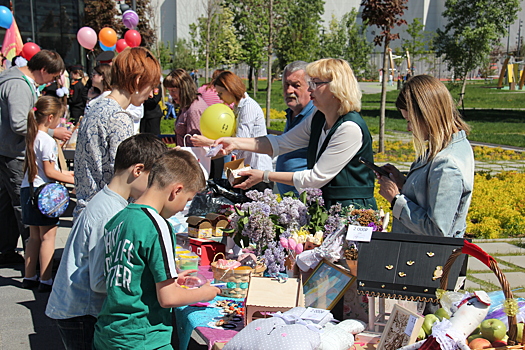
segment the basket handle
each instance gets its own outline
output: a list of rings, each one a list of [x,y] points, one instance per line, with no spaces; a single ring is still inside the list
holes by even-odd
[[[217,257],[220,255],[222,255],[225,260],[226,258],[226,257],[224,253],[223,252],[219,252],[215,254],[213,259],[212,262],[216,262]]]
[[[448,281],[448,277],[451,267],[455,261],[460,255],[465,254],[473,256],[489,267],[494,272],[500,283],[506,299],[512,299],[513,295],[511,291],[510,286],[505,276],[499,267],[497,261],[478,246],[465,240],[464,241],[464,246],[460,249],[455,249],[449,257],[443,268],[443,274],[440,280],[440,287],[443,291],[447,289]],[[509,332],[509,336],[508,345],[515,345],[517,337],[517,321],[516,316],[508,316]]]

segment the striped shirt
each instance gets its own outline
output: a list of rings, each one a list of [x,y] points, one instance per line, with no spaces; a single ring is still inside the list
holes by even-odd
[[[254,138],[267,135],[266,123],[262,109],[257,102],[246,94],[244,96],[240,101],[234,110],[237,120],[236,137]],[[245,158],[244,163],[250,165],[253,169],[273,171],[272,160],[269,155],[239,150],[236,153],[238,159]]]

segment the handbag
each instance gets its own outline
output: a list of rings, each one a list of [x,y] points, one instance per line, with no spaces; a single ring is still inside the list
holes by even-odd
[[[56,218],[62,215],[68,207],[70,198],[67,188],[62,184],[55,182],[48,182],[41,185],[34,191],[33,183],[30,184],[30,194],[34,207],[45,216],[51,218]]]
[[[45,216],[51,218],[56,218],[62,215],[68,207],[70,199],[68,190],[64,185],[57,182],[47,182],[41,185],[35,190],[32,181],[30,184],[30,194],[33,206],[36,209]],[[65,162],[61,147],[58,144],[58,160],[59,168],[61,169],[65,166]]]

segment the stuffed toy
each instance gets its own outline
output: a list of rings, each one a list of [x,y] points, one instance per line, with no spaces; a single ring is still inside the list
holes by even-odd
[[[332,314],[328,313],[322,320],[316,323],[300,318],[306,309],[302,307],[296,307],[283,313],[278,312],[271,317],[258,319],[250,323],[229,341],[223,350],[251,350],[270,349],[325,350],[348,350],[354,343],[354,335],[363,331],[367,325],[363,322],[358,320],[346,320],[335,324]]]
[[[491,302],[489,296],[484,291],[478,291],[471,294],[467,294],[464,299],[455,304],[451,309],[452,313],[450,320],[443,318],[442,322],[437,321],[432,328],[432,334],[426,339],[416,343],[401,348],[398,350],[414,350],[418,349],[423,350],[453,350],[457,349],[470,350],[465,340],[485,318],[488,313]]]

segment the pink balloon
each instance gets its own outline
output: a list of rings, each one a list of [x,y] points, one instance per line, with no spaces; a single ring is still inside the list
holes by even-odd
[[[85,48],[89,50],[93,50],[98,41],[98,38],[96,33],[92,28],[88,27],[81,27],[77,33],[77,39],[80,45]]]
[[[139,32],[135,30],[129,30],[125,33],[124,38],[125,40],[128,45],[133,48],[134,47],[140,46],[141,40],[141,36]]]
[[[134,29],[137,25],[139,21],[139,19],[138,15],[135,11],[131,10],[126,10],[122,16],[122,20],[124,25],[129,29]]]

